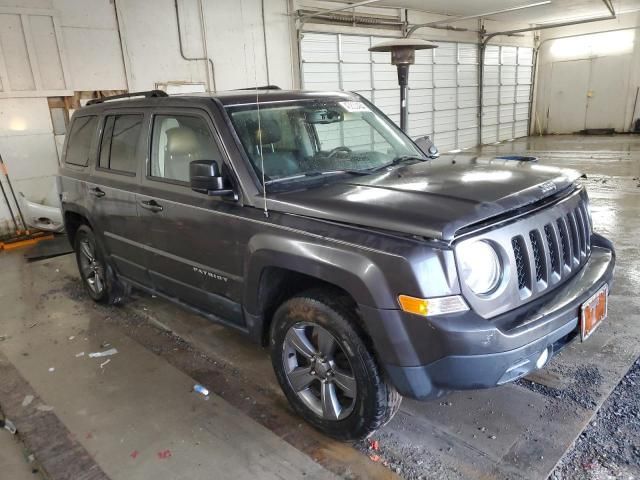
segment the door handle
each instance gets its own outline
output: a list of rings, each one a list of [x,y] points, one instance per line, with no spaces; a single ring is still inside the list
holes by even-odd
[[[140,201],[140,204],[142,208],[149,210],[153,212],[159,212],[163,211],[163,207],[154,200],[150,200],[146,201]]]
[[[89,193],[93,195],[98,198],[103,197],[107,194],[98,187],[94,187],[89,189]]]

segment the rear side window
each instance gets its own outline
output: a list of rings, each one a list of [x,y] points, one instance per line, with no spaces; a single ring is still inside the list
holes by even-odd
[[[97,116],[84,116],[80,117],[76,117],[73,121],[69,135],[68,143],[65,160],[66,163],[86,167],[88,164],[91,147],[97,128]]]
[[[143,115],[128,114],[124,115],[115,115],[106,117],[104,132],[100,150],[99,167],[124,173],[135,174],[137,167],[137,160],[136,156],[137,148],[143,124]]]

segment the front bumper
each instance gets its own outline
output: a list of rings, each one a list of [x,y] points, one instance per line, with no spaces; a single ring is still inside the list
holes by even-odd
[[[543,297],[497,317],[487,320],[472,312],[427,318],[407,314],[399,310],[381,310],[361,305],[361,311],[372,335],[377,354],[389,379],[402,395],[418,399],[436,398],[450,391],[493,387],[520,378],[536,368],[536,362],[545,350],[550,358],[579,333],[580,306],[605,283],[611,285],[615,263],[615,255],[612,244],[601,236],[593,234],[591,255],[584,267],[565,283]]]

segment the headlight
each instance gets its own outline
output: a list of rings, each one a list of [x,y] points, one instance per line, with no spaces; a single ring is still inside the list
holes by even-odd
[[[499,284],[502,274],[502,269],[500,259],[495,249],[487,241],[477,241],[462,244],[457,248],[457,252],[460,268],[460,277],[473,292],[479,295],[491,293]]]

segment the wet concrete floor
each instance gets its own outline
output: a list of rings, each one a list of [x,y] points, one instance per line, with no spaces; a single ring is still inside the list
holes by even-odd
[[[594,137],[561,136],[529,138],[482,148],[482,155],[521,153],[539,155],[541,164],[574,167],[586,173],[596,230],[613,240],[619,256],[607,322],[585,343],[576,342],[567,347],[553,362],[527,380],[491,390],[456,393],[438,401],[426,403],[405,400],[397,417],[373,437],[377,451],[371,449],[372,441],[353,446],[336,443],[313,431],[291,413],[276,383],[266,352],[232,331],[184,311],[160,299],[138,294],[123,308],[95,307],[82,293],[72,255],[27,265],[10,255],[0,256],[2,284],[19,285],[10,293],[0,290],[2,306],[11,298],[17,308],[6,312],[9,338],[0,344],[0,353],[6,355],[111,478],[134,478],[132,472],[153,474],[153,479],[217,468],[218,455],[199,456],[207,446],[197,445],[203,423],[210,434],[235,422],[253,425],[225,434],[235,442],[271,432],[283,445],[268,439],[288,454],[277,456],[277,469],[283,456],[295,460],[295,467],[306,469],[308,476],[333,473],[349,478],[483,478],[546,478],[601,404],[640,353],[640,303],[636,294],[640,285],[640,136]],[[74,356],[81,351],[94,351],[106,340],[125,352],[103,367]],[[187,392],[195,380],[208,386],[221,409],[233,406],[232,422]],[[129,455],[135,450],[148,453],[139,466]],[[258,460],[248,455],[231,457],[252,464]],[[172,458],[156,458],[164,448],[172,451]],[[317,472],[311,459],[323,466]],[[157,402],[158,397],[167,396],[167,402]],[[49,373],[50,365],[61,369]],[[170,462],[181,465],[177,471]]]

